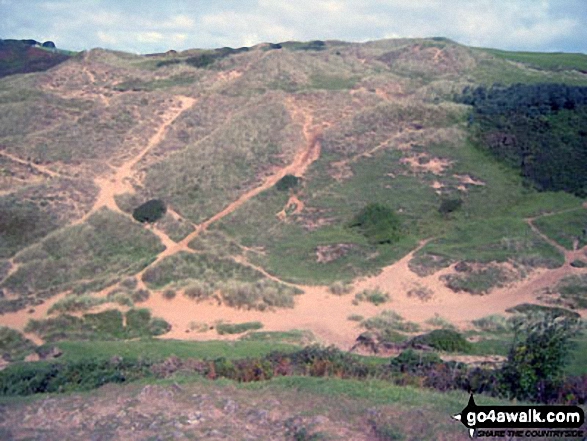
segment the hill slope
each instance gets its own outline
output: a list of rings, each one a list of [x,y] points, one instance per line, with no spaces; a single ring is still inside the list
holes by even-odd
[[[565,279],[584,276],[586,211],[581,197],[566,193],[539,192],[512,167],[487,150],[471,115],[475,103],[459,98],[465,87],[545,83],[587,86],[583,56],[553,62],[465,47],[444,39],[412,39],[363,43],[312,42],[139,56],[95,49],[63,62],[45,72],[0,79],[0,225],[0,323],[23,330],[29,318],[44,320],[48,315],[61,320],[27,328],[30,339],[52,341],[83,335],[94,315],[79,322],[59,315],[145,307],[171,324],[167,337],[195,339],[217,338],[217,321],[260,322],[268,330],[310,329],[323,341],[349,348],[370,319],[387,307],[421,326],[438,316],[460,326],[526,302],[585,309],[582,300],[560,289]],[[364,212],[393,213],[399,227],[393,240],[374,240],[386,219],[372,218],[368,227],[353,227]],[[131,213],[149,199],[164,201],[166,214],[152,225],[136,222]],[[554,113],[549,121],[572,139],[561,147],[585,145],[575,141],[580,123]],[[369,300],[377,292],[392,299],[380,307]],[[363,211],[376,204],[385,210]]]

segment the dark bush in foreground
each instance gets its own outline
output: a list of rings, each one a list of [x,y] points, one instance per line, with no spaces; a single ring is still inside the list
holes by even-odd
[[[45,393],[64,392],[94,389],[108,383],[122,383],[150,376],[149,363],[138,360],[127,360],[119,358],[110,360],[87,360],[63,363],[40,362],[32,363],[21,363],[10,366],[0,373],[0,395],[7,396],[18,396]]]
[[[166,207],[163,201],[157,199],[153,199],[146,202],[135,209],[132,214],[134,219],[140,222],[144,222],[153,223],[161,219],[166,212]]]
[[[513,398],[543,402],[547,402],[555,398],[564,380],[563,373],[573,345],[572,338],[576,336],[580,330],[578,319],[546,313],[543,317],[528,321],[515,323],[514,332],[514,341],[508,354],[508,358],[501,371],[502,386],[504,393]]]
[[[470,368],[463,363],[441,361],[437,354],[408,349],[386,363],[377,362],[370,358],[360,357],[333,347],[309,346],[295,352],[275,351],[263,357],[232,360],[221,358],[213,360],[181,359],[175,356],[159,362],[140,359],[130,359],[117,357],[97,360],[20,363],[12,365],[0,373],[0,395],[11,396],[50,392],[63,392],[92,389],[107,383],[121,383],[155,376],[161,378],[168,377],[176,373],[201,375],[211,379],[225,378],[241,382],[263,381],[278,376],[304,376],[345,378],[358,380],[376,378],[397,384],[432,388],[440,391],[465,390],[497,396],[503,396],[503,391],[511,386],[500,370]],[[584,404],[587,397],[587,376],[577,377],[568,377],[551,389],[544,400],[532,395],[528,399],[560,404]]]

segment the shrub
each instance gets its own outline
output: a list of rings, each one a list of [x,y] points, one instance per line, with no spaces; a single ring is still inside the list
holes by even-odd
[[[89,295],[70,295],[58,301],[49,308],[48,313],[50,314],[58,312],[71,312],[82,311],[90,309],[98,305],[105,303],[106,299],[93,297]]]
[[[561,384],[563,379],[563,371],[573,345],[572,339],[579,333],[579,324],[578,319],[550,314],[546,314],[534,320],[518,321],[514,326],[514,339],[506,361],[501,370],[501,375],[504,392],[513,398],[546,402],[553,397]]]
[[[454,325],[453,325],[446,319],[442,317],[437,313],[435,313],[434,317],[431,318],[426,321],[426,323],[432,326],[437,327],[444,329],[455,329]]]
[[[149,363],[144,361],[132,360],[108,360],[87,359],[80,361],[73,361],[56,363],[42,362],[13,364],[0,373],[0,395],[7,396],[29,395],[34,394],[89,390],[110,383],[122,383],[150,376]]]
[[[131,289],[135,289],[137,286],[138,282],[136,278],[134,277],[128,277],[126,278],[120,282],[120,285],[124,288]]]
[[[466,353],[470,352],[472,348],[472,344],[465,339],[461,334],[453,330],[447,329],[437,329],[425,334],[415,337],[411,340],[411,344],[420,344],[428,346],[441,351],[452,352],[462,352]]]
[[[132,213],[134,219],[140,222],[144,222],[151,223],[155,222],[161,218],[166,212],[166,207],[163,201],[158,199],[154,199],[146,202],[138,207],[134,209],[133,214]]]
[[[185,62],[190,65],[197,68],[203,68],[208,66],[214,63],[219,57],[212,54],[207,53],[203,53],[198,55],[187,58]]]
[[[358,301],[367,301],[372,303],[377,306],[378,306],[391,300],[389,294],[381,292],[379,289],[374,289],[372,290],[365,290],[355,295],[355,299]]]
[[[258,322],[244,322],[246,323],[235,324],[221,323],[216,326],[217,333],[221,335],[228,334],[236,334],[243,333],[250,330],[257,330],[263,328],[262,323]]]
[[[174,299],[176,296],[176,291],[171,289],[165,289],[167,290],[163,291],[162,295],[165,299],[170,300]]]
[[[376,244],[395,243],[401,238],[401,223],[394,211],[387,207],[377,203],[373,203],[366,206],[354,219],[349,226],[352,228],[356,228],[372,243]]]
[[[572,267],[579,268],[583,268],[587,267],[587,262],[586,262],[582,260],[576,259],[577,260],[573,260],[570,264]]]
[[[197,282],[193,282],[185,288],[184,293],[185,296],[191,299],[198,300],[203,300],[209,298],[214,293],[214,289],[207,283],[203,282],[195,281]]]
[[[458,210],[461,206],[463,202],[460,198],[442,198],[439,208],[439,212],[443,215],[447,215]]]
[[[390,330],[406,332],[417,332],[420,328],[417,323],[410,322],[406,322],[403,317],[394,311],[390,310],[382,311],[378,316],[372,317],[363,321],[362,324],[366,329],[383,332],[386,330]]]
[[[351,321],[361,322],[364,318],[362,315],[354,314],[352,314],[347,317],[347,318],[350,322]]]
[[[347,283],[339,282],[334,282],[333,284],[329,286],[329,290],[332,294],[341,296],[342,295],[349,294],[352,290],[352,285]]]
[[[150,295],[149,291],[145,289],[141,289],[131,292],[130,296],[132,300],[136,303],[143,302],[149,299]]]
[[[293,296],[301,292],[297,289],[270,281],[264,280],[254,283],[235,281],[223,284],[221,288],[221,293],[222,301],[229,306],[239,308],[256,309],[262,311],[272,307],[285,307],[290,308],[294,306],[294,301]]]
[[[127,291],[123,290],[114,290],[107,295],[107,300],[122,306],[127,306],[132,307],[134,304],[132,297]]]
[[[418,286],[416,287],[411,289],[407,292],[407,296],[410,297],[416,297],[420,300],[423,301],[427,301],[431,299],[433,297],[434,293],[432,290],[423,286]]]
[[[300,180],[301,179],[291,174],[287,174],[282,178],[275,184],[276,189],[280,191],[286,191],[292,188],[294,188],[298,186]]]
[[[389,366],[392,371],[407,372],[417,372],[424,368],[430,367],[437,364],[442,364],[442,361],[436,353],[428,352],[417,352],[411,349],[407,349],[399,354],[397,357],[391,359]]]

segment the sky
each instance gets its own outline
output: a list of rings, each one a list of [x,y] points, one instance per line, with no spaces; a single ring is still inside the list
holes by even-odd
[[[265,42],[324,40],[332,39],[356,42],[388,38],[442,36],[470,46],[489,47],[511,50],[587,52],[587,0],[286,0],[49,0],[0,0],[0,38],[34,39],[42,42],[50,40],[63,49],[80,50],[98,47],[137,53],[149,53],[193,48],[240,47]]]

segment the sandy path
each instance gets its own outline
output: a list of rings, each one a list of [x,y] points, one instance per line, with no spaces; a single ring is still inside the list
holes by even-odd
[[[220,338],[213,330],[203,333],[189,332],[189,325],[192,321],[211,324],[219,320],[234,322],[259,321],[263,323],[265,331],[285,331],[293,329],[310,329],[323,343],[334,344],[345,349],[352,347],[358,334],[364,330],[356,323],[348,320],[351,313],[369,317],[389,308],[408,320],[422,324],[438,315],[461,328],[470,328],[470,321],[494,314],[504,314],[506,310],[522,303],[541,303],[537,298],[542,289],[553,286],[562,278],[570,274],[587,273],[587,269],[578,269],[565,265],[554,270],[542,269],[534,271],[528,278],[494,290],[489,294],[481,296],[454,292],[445,286],[441,277],[454,271],[451,266],[429,276],[421,277],[411,271],[408,264],[416,252],[425,245],[424,240],[417,248],[392,265],[385,268],[376,276],[355,280],[352,293],[344,296],[331,295],[326,286],[299,286],[305,293],[296,297],[295,308],[268,312],[238,310],[213,303],[196,303],[179,295],[172,303],[155,296],[148,302],[148,306],[174,325],[172,331],[162,338],[206,340]],[[392,301],[378,307],[365,302],[353,306],[354,294],[365,289],[379,289],[390,294]],[[427,302],[407,294],[413,288],[423,288],[432,290],[433,294]],[[567,259],[584,250],[572,252],[566,251]],[[254,267],[271,278],[262,268]]]
[[[30,161],[24,160],[5,151],[0,151],[0,155],[5,157],[13,161],[29,167],[34,169],[40,173],[47,175],[54,178],[63,177],[62,175],[49,169],[49,168],[42,165],[36,164]]]
[[[64,292],[57,295],[45,301],[39,305],[27,307],[26,310],[23,310],[11,313],[0,315],[0,325],[23,331],[30,319],[34,319],[38,320],[46,318],[48,310],[57,302],[65,297],[68,293]],[[44,342],[35,334],[26,333],[25,336],[31,340],[36,344],[41,344]],[[30,313],[28,311],[34,308],[34,312]]]
[[[220,220],[234,212],[251,199],[262,192],[272,187],[287,174],[291,174],[297,176],[302,176],[310,165],[320,157],[320,141],[321,129],[313,126],[313,122],[311,114],[298,108],[293,111],[298,114],[302,114],[304,119],[303,128],[304,137],[306,141],[305,145],[295,156],[293,162],[267,178],[258,186],[241,195],[239,198],[228,205],[221,211],[199,225],[195,226],[195,230],[179,242],[174,245],[169,247],[157,256],[156,260],[136,276],[140,279],[146,270],[155,265],[167,257],[183,251],[192,252],[188,244],[212,224]]]
[[[196,100],[189,97],[179,96],[179,107],[168,109],[163,118],[164,121],[156,132],[150,139],[146,146],[136,155],[116,169],[114,176],[96,178],[95,183],[99,189],[99,195],[93,206],[90,210],[78,223],[84,222],[93,214],[102,207],[106,207],[113,211],[124,214],[118,207],[115,201],[115,196],[125,193],[125,192],[134,193],[134,189],[129,181],[133,177],[134,173],[133,169],[144,157],[154,147],[162,141],[167,130],[172,123],[186,110],[195,104]]]

